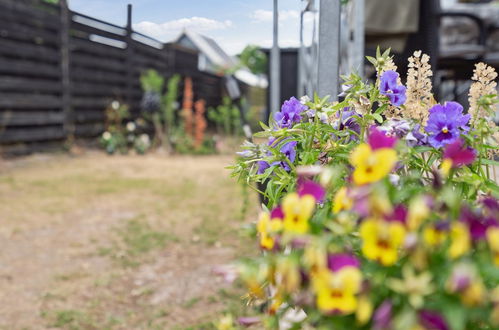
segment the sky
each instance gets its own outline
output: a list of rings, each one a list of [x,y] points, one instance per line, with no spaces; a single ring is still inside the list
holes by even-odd
[[[126,25],[126,7],[129,2],[133,5],[132,23],[135,30],[164,42],[172,41],[186,28],[208,36],[217,41],[226,52],[232,55],[238,54],[247,44],[254,44],[265,47],[270,47],[272,43],[272,0],[68,0],[70,8],[75,11],[122,26]],[[299,16],[301,5],[301,0],[279,0],[279,47],[293,47],[299,45]]]

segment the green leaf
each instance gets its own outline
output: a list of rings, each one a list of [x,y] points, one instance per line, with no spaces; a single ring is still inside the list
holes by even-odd
[[[482,159],[481,162],[483,164],[495,166],[499,166],[499,161],[488,159]]]
[[[382,123],[383,121],[383,120],[382,116],[378,113],[374,113],[373,115],[372,113],[372,116],[377,122]]]
[[[366,58],[371,64],[376,65],[376,60],[375,58],[370,56],[366,56]]]

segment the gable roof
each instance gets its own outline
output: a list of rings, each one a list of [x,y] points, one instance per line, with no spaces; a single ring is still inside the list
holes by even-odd
[[[219,68],[226,69],[236,66],[239,61],[236,57],[231,57],[219,46],[217,42],[210,38],[192,31],[184,30],[173,43],[179,43],[185,46],[193,47],[209,59],[212,65],[205,68],[205,70],[216,74],[220,72]],[[265,76],[257,76],[245,68],[241,68],[234,72],[236,79],[248,85],[263,88],[265,88],[269,85]]]
[[[176,43],[180,42],[184,37],[187,37],[197,49],[203,54],[216,66],[224,68],[228,68],[233,66],[238,63],[222,49],[214,40],[210,38],[192,31],[184,30],[176,40]]]

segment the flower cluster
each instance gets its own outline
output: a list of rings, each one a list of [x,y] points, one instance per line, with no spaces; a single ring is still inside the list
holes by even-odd
[[[255,225],[259,246],[265,252],[258,257],[238,263],[232,270],[247,288],[249,301],[266,314],[243,319],[272,328],[284,327],[292,322],[294,328],[375,329],[489,329],[499,328],[499,187],[493,173],[499,164],[490,157],[490,150],[498,148],[490,140],[498,128],[471,125],[480,120],[465,112],[459,103],[431,104],[427,81],[429,73],[427,56],[417,53],[412,66],[411,102],[418,98],[418,116],[385,120],[382,112],[394,107],[399,114],[406,112],[405,87],[401,85],[396,72],[379,65],[385,58],[373,60],[378,70],[378,82],[371,85],[352,75],[347,78],[343,102],[330,103],[327,98],[291,99],[276,117],[276,123],[256,135],[270,139],[263,145],[245,144],[244,155],[233,168],[234,174],[250,183],[259,183],[258,192],[262,195],[265,207]]]

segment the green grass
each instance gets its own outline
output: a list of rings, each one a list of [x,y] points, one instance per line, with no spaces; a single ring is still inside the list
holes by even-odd
[[[178,242],[180,239],[171,233],[157,230],[153,228],[140,216],[126,222],[125,227],[116,229],[117,239],[111,246],[98,247],[97,254],[101,256],[108,256],[120,262],[123,267],[136,267],[146,260],[143,256],[154,250],[164,248],[170,242]]]

